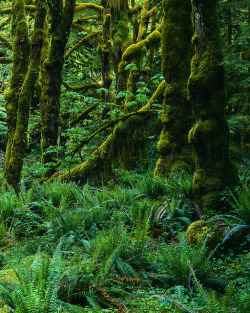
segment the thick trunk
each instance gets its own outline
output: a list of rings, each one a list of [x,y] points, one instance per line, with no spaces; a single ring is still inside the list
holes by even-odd
[[[158,145],[160,156],[155,169],[155,175],[166,176],[184,169],[189,169],[192,163],[192,159],[191,148],[188,143],[188,132],[192,124],[192,113],[190,105],[187,99],[187,81],[190,74],[191,52],[192,52],[191,43],[192,32],[191,9],[191,4],[189,0],[164,0],[163,5],[165,14],[164,15],[162,34],[162,69],[166,84],[162,116],[163,128]]]
[[[239,180],[236,168],[229,157],[229,131],[224,111],[225,101],[225,93],[224,70],[221,64],[222,56],[220,41],[219,24],[216,8],[217,0],[193,0],[194,21],[195,33],[194,37],[195,49],[195,54],[192,60],[191,73],[188,84],[189,94],[189,98],[193,105],[195,117],[195,122],[189,133],[189,141],[194,147],[196,155],[196,168],[193,183],[193,190],[195,199],[202,209],[219,209],[221,194],[225,189],[226,186],[231,188],[239,183]]]

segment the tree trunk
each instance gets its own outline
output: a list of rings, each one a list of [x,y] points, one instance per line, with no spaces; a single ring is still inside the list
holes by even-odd
[[[192,33],[191,8],[191,4],[189,0],[163,0],[164,13],[162,36],[162,69],[166,84],[162,118],[163,128],[158,145],[160,156],[155,169],[155,175],[166,176],[184,169],[190,169],[192,162],[192,158],[191,147],[188,142],[188,132],[192,124],[192,115],[190,103],[187,100],[187,81],[190,74],[191,53],[192,53],[191,41]]]
[[[222,54],[220,42],[219,23],[216,8],[217,0],[193,0],[194,22],[195,33],[194,37],[195,53],[192,60],[191,73],[188,83],[189,94],[189,98],[193,106],[195,118],[195,122],[189,133],[189,141],[194,147],[196,155],[195,165],[196,167],[193,183],[193,188],[194,198],[203,210],[210,210],[214,209],[218,210],[220,203],[221,194],[225,189],[226,186],[231,188],[240,183],[236,169],[229,156],[229,130],[224,111],[225,103],[225,93],[224,70],[221,64]]]
[[[5,176],[8,183],[18,192],[18,189],[25,151],[28,127],[30,105],[34,94],[34,90],[40,68],[40,60],[43,43],[43,32],[44,22],[47,10],[44,2],[41,0],[37,2],[37,8],[31,46],[29,65],[18,99],[18,105],[17,116],[14,135],[11,147],[9,163],[8,164],[8,168]],[[20,4],[20,10],[22,10],[23,6],[22,0],[17,0]]]
[[[111,158],[116,159],[121,154],[120,147],[121,147],[120,143],[125,134],[130,128],[134,118],[133,116],[125,121],[118,124],[115,128],[112,134],[110,134],[103,144],[93,153],[89,159],[76,167],[70,171],[63,173],[56,173],[49,179],[53,180],[57,178],[64,180],[70,180],[79,181],[82,183],[86,183],[88,179],[92,178],[100,173],[105,171],[105,167],[109,165]],[[152,104],[156,101],[160,102],[162,101],[165,82],[163,81],[158,87],[156,91],[149,101],[147,105],[140,109],[140,111],[145,112],[150,109]]]
[[[7,115],[7,127],[8,127],[6,139],[6,152],[5,156],[4,177],[6,179],[9,167],[9,163],[11,155],[11,149],[13,141],[16,125],[18,105],[18,100],[20,91],[26,75],[28,69],[29,51],[29,43],[28,30],[24,8],[24,2],[21,0],[12,0],[12,12],[11,16],[12,32],[12,40],[13,62],[11,80],[9,89],[5,90],[4,96],[5,98],[5,104]]]
[[[52,21],[51,29],[52,33],[52,36],[49,54],[48,58],[44,62],[44,67],[47,72],[47,83],[44,92],[43,100],[40,104],[41,115],[42,119],[42,161],[43,165],[49,166],[49,164],[55,162],[56,153],[48,149],[57,146],[59,121],[58,121],[60,109],[60,100],[62,77],[62,73],[64,62],[65,45],[67,44],[73,17],[75,6],[75,0],[67,0],[65,6],[63,8],[63,1],[60,0],[58,5],[51,7]]]

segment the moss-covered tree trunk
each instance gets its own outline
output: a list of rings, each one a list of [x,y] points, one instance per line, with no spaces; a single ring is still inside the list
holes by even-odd
[[[166,83],[162,118],[163,128],[158,145],[160,156],[155,169],[155,175],[167,176],[180,170],[190,168],[192,161],[191,147],[188,142],[188,132],[192,124],[192,113],[190,105],[187,99],[187,81],[190,74],[191,52],[192,23],[191,18],[191,5],[190,0],[163,0],[164,16],[162,32],[162,70]]]
[[[88,179],[92,178],[100,173],[105,171],[106,166],[109,166],[109,161],[111,157],[115,160],[120,156],[121,143],[124,137],[133,123],[134,116],[130,117],[125,121],[120,122],[114,129],[113,133],[108,136],[108,137],[100,147],[93,152],[90,158],[81,164],[71,170],[64,173],[55,173],[49,180],[57,179],[79,181],[83,183],[87,183]],[[148,115],[147,111],[151,109],[152,103],[157,102],[163,101],[163,93],[165,84],[164,80],[158,87],[154,94],[151,98],[149,102],[142,108],[138,111],[146,115]]]
[[[11,147],[13,142],[14,134],[16,126],[18,103],[19,94],[26,75],[28,69],[29,51],[29,41],[28,30],[24,8],[24,1],[16,0],[12,0],[12,12],[11,16],[12,34],[12,40],[13,62],[11,80],[9,89],[5,90],[4,96],[5,100],[5,104],[7,115],[7,127],[8,127],[6,139],[6,150],[5,159],[4,174],[4,178],[6,178],[8,171],[11,154]]]
[[[102,0],[101,3],[104,9],[103,10],[103,19],[102,36],[101,43],[99,43],[98,50],[99,57],[101,62],[102,82],[102,88],[103,86],[104,90],[102,93],[102,99],[104,103],[106,103],[110,102],[110,95],[109,90],[113,80],[113,77],[111,71],[111,57],[112,55],[111,50],[112,52],[111,43],[111,10],[109,1],[105,0]],[[108,109],[104,108],[106,109],[103,109],[102,114],[103,119],[107,117],[106,116]]]
[[[47,72],[47,83],[44,92],[43,100],[40,104],[41,115],[42,119],[42,163],[45,165],[55,162],[56,152],[52,152],[48,149],[53,148],[57,145],[58,135],[60,104],[60,100],[62,77],[62,73],[64,62],[65,47],[67,43],[73,18],[75,6],[75,0],[67,0],[63,8],[63,1],[61,0],[50,6],[51,16],[52,14],[51,32],[52,36],[48,58],[44,62],[44,67]]]
[[[28,70],[21,88],[18,99],[18,106],[16,120],[15,130],[10,150],[10,156],[7,169],[5,173],[5,177],[8,183],[18,192],[18,189],[25,151],[28,127],[30,105],[34,94],[34,90],[40,68],[40,60],[43,43],[43,32],[44,22],[47,10],[44,1],[38,0],[37,5],[34,28],[32,37]],[[17,7],[22,11],[23,7],[23,0],[18,0],[15,2],[21,6]],[[25,25],[26,21],[23,19],[23,31],[26,31],[27,24]],[[22,14],[22,19],[25,17]],[[18,32],[16,34],[18,37]]]
[[[155,45],[160,43],[161,37],[159,32],[155,30],[148,36],[147,35],[148,24],[150,19],[157,13],[157,7],[154,7],[149,11],[149,0],[144,0],[141,13],[140,25],[138,34],[137,43],[132,45],[126,49],[122,57],[122,60],[120,64],[120,68],[124,68],[127,64],[132,63],[136,65],[137,70],[130,69],[128,75],[124,75],[124,71],[118,74],[123,74],[122,80],[124,85],[126,80],[126,89],[122,90],[127,90],[132,94],[127,100],[125,104],[130,103],[128,104],[135,103],[132,105],[126,106],[125,110],[128,112],[133,112],[139,109],[139,104],[135,100],[136,93],[142,72],[144,58],[148,50]],[[145,167],[148,163],[147,146],[143,129],[146,125],[142,117],[136,116],[128,122],[130,125],[122,135],[120,145],[120,157],[119,155],[120,166],[125,169],[130,170],[141,167]],[[120,84],[118,84],[119,88]]]
[[[193,183],[193,190],[195,199],[202,209],[218,209],[221,197],[220,193],[224,191],[226,186],[231,188],[239,183],[237,171],[229,156],[229,131],[224,111],[225,101],[225,93],[224,70],[221,64],[222,56],[220,41],[219,25],[218,16],[216,9],[217,0],[193,0],[194,22],[195,34],[193,39],[195,46],[195,54],[192,59],[191,74],[188,82],[189,98],[193,106],[195,118],[195,122],[189,133],[189,141],[194,147],[196,155],[196,168]]]

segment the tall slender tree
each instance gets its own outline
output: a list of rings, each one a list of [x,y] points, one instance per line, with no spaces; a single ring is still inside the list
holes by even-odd
[[[73,19],[75,7],[75,0],[66,0],[65,5],[63,0],[55,1],[48,2],[51,14],[51,41],[48,56],[45,60],[43,65],[46,72],[43,77],[47,77],[47,81],[44,86],[42,98],[40,103],[40,107],[42,120],[42,158],[43,164],[49,165],[50,163],[55,161],[55,153],[48,149],[57,146],[59,121],[60,103],[60,99],[62,79],[62,73],[64,62],[64,56],[66,44],[67,44]]]
[[[7,147],[6,152],[5,169],[4,176],[8,183],[17,191],[21,173],[25,151],[29,118],[29,111],[34,92],[35,84],[39,75],[41,53],[43,45],[44,37],[43,33],[44,27],[44,22],[47,10],[44,0],[37,1],[35,23],[31,43],[31,48],[29,49],[28,29],[24,9],[24,0],[14,0],[12,8],[12,35],[14,44],[13,47],[13,57],[15,66],[13,67],[12,78],[13,85],[5,95],[6,105],[9,122]],[[20,55],[25,57],[20,61]]]

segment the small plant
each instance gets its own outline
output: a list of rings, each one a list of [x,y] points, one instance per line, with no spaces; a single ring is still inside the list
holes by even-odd
[[[223,239],[222,244],[230,238],[237,232],[244,230],[249,230],[250,228],[250,190],[248,185],[243,185],[242,187],[238,187],[234,192],[230,190],[229,191],[229,197],[228,201],[231,207],[233,208],[235,215],[218,215],[209,220],[211,220],[222,217],[227,219],[231,222],[235,224],[235,226],[230,229],[227,233]]]
[[[168,181],[168,185],[167,183],[169,193],[173,196],[181,198],[182,197],[184,197],[190,199],[192,198],[192,183],[193,177],[188,172],[184,171],[180,172],[182,173],[174,174]]]
[[[189,272],[190,274],[188,263],[192,265],[196,273],[199,278],[205,278],[209,265],[210,260],[213,255],[214,251],[209,253],[206,247],[205,242],[201,245],[191,247],[187,244],[184,236],[180,236],[179,243],[176,245],[169,245],[165,248],[164,246],[159,245],[159,250],[162,257],[162,263],[166,270],[169,277],[169,280],[173,282],[177,285],[188,285]]]
[[[0,298],[13,312],[22,313],[42,313],[53,312],[58,313],[66,310],[73,313],[82,312],[78,307],[65,303],[58,298],[58,292],[61,287],[61,281],[65,271],[65,267],[59,247],[58,247],[52,258],[46,255],[39,253],[36,256],[30,266],[24,262],[14,266],[14,270],[16,278],[10,285],[1,281],[0,288]],[[27,266],[29,266],[29,270],[27,272]]]
[[[150,198],[155,199],[166,194],[167,192],[166,184],[164,179],[160,178],[152,178],[148,177],[148,178],[142,180],[139,185],[139,189],[141,193],[149,197]]]
[[[166,201],[166,205],[163,207],[161,209],[158,213],[156,218],[158,219],[156,220],[166,220],[170,221],[171,220],[175,220],[185,224],[188,226],[191,224],[190,218],[187,216],[191,214],[188,211],[186,206],[181,199],[177,199],[173,198],[174,199],[168,200]]]

